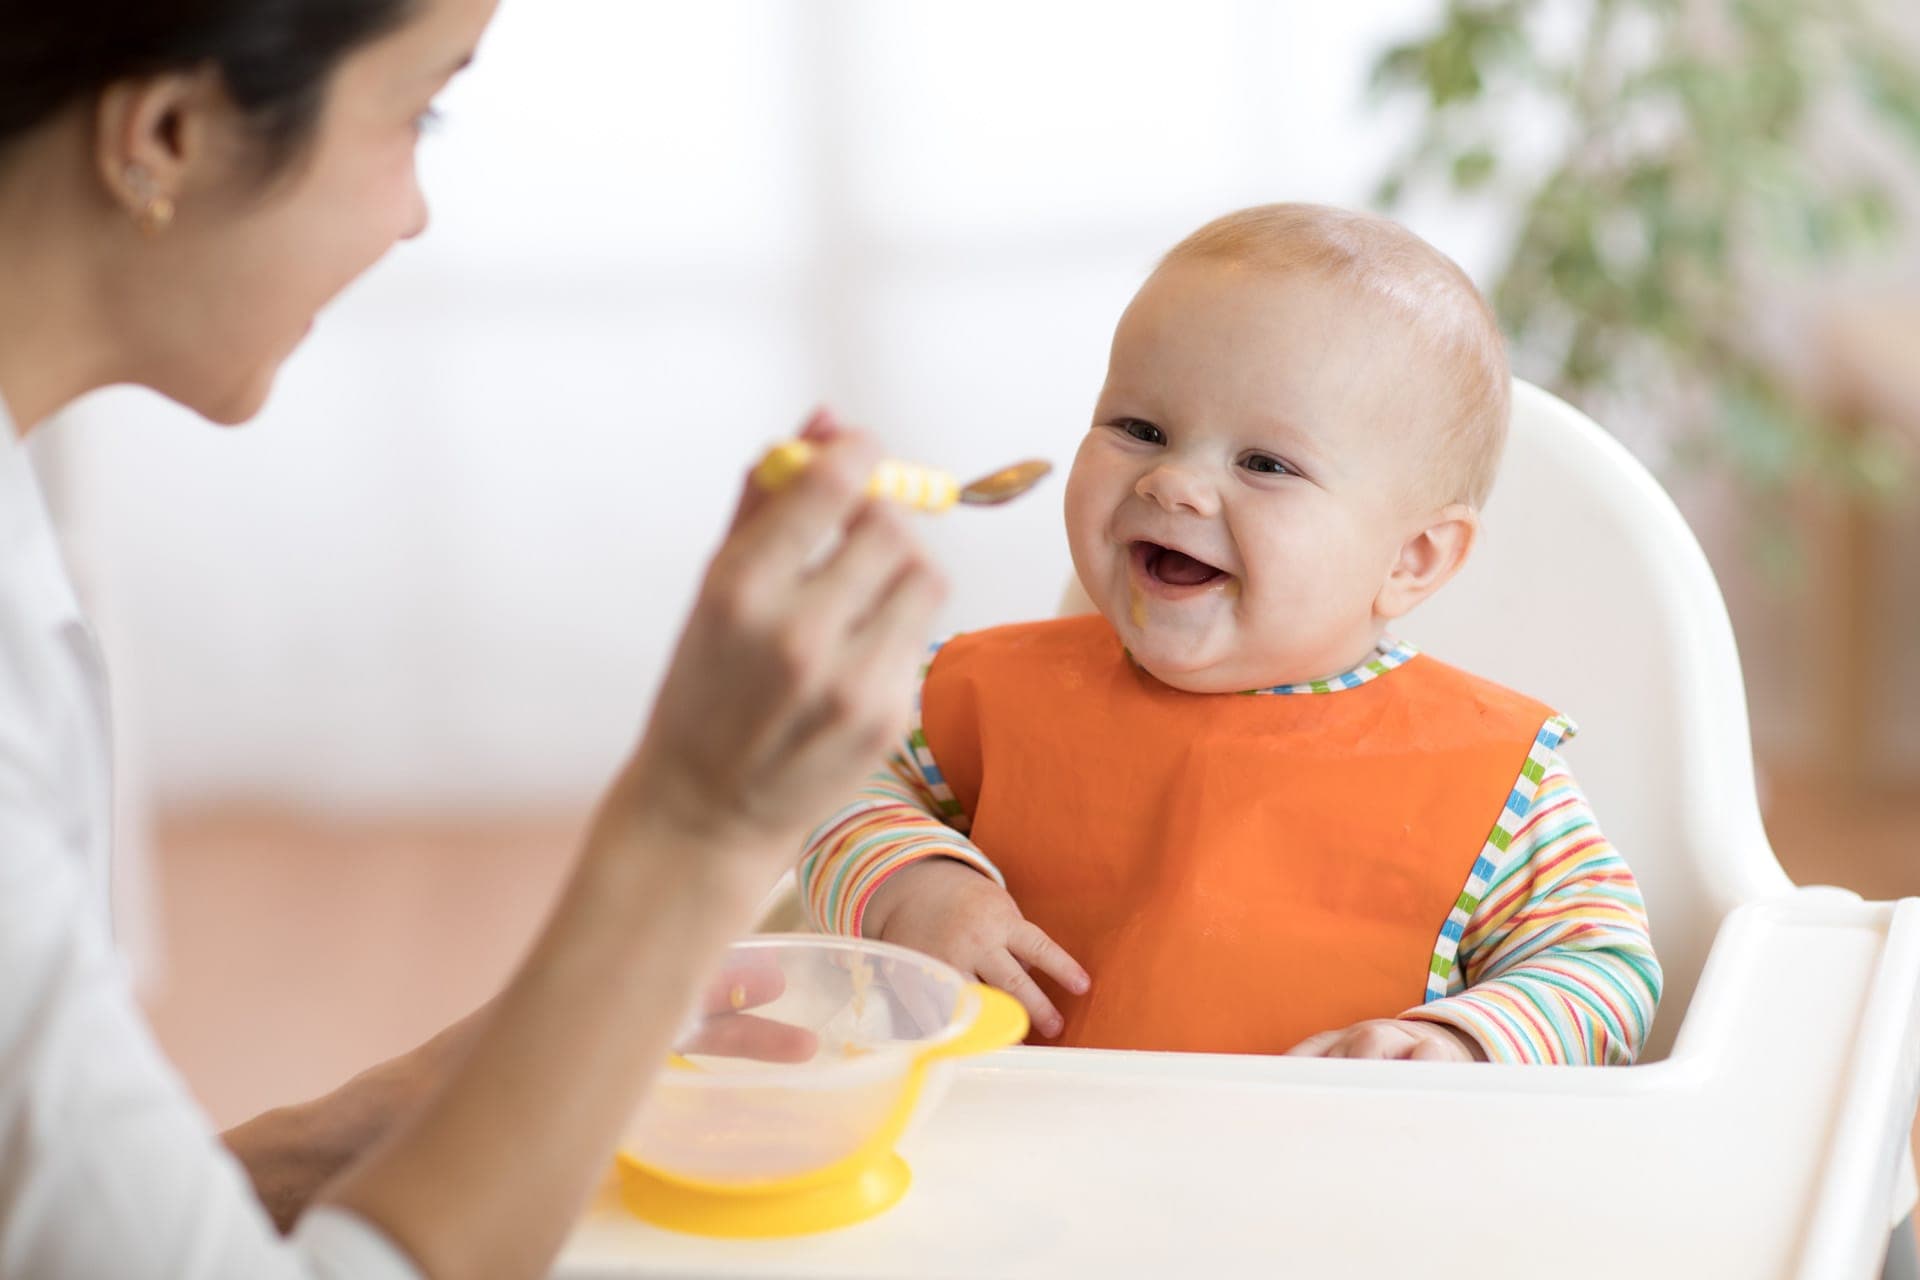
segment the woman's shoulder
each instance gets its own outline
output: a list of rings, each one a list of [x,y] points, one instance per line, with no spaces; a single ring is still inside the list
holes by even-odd
[[[0,854],[11,857],[42,846],[42,840],[24,840],[27,830],[40,830],[51,844],[92,860],[103,856],[110,787],[106,688],[97,647],[77,603],[24,447],[12,437],[0,442],[0,833],[10,844]]]

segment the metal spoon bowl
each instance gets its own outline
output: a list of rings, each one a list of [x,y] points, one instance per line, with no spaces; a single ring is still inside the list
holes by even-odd
[[[963,486],[960,491],[959,501],[971,505],[998,505],[1020,496],[1028,491],[1053,469],[1051,462],[1034,459],[1016,463],[987,474]]]

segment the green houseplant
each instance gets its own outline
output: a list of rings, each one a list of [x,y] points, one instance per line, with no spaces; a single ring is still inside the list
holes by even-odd
[[[1630,405],[1661,420],[1681,455],[1727,466],[1748,489],[1770,494],[1811,473],[1845,494],[1890,494],[1907,485],[1905,455],[1882,434],[1839,432],[1820,419],[1760,343],[1755,309],[1783,277],[1836,266],[1890,240],[1901,228],[1899,207],[1885,180],[1920,157],[1920,56],[1882,27],[1887,12],[1861,0],[1448,0],[1433,26],[1379,56],[1372,81],[1383,101],[1416,106],[1415,136],[1384,177],[1377,198],[1390,210],[1418,187],[1445,189],[1464,199],[1492,201],[1517,223],[1509,254],[1492,285],[1493,302],[1514,344],[1517,371],[1592,409]]]

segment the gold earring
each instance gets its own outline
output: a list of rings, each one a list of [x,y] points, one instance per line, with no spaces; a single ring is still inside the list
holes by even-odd
[[[150,235],[156,235],[164,231],[170,226],[175,214],[175,205],[171,198],[156,194],[147,201],[137,216],[136,220],[141,230]]]
[[[140,202],[140,207],[134,214],[135,224],[147,235],[156,235],[166,230],[173,220],[176,210],[172,198],[157,191],[151,178],[142,165],[130,164],[125,171],[124,179]]]

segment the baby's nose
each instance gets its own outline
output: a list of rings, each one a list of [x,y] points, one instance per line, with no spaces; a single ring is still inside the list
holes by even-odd
[[[1136,484],[1136,492],[1169,511],[1184,511],[1205,516],[1214,514],[1218,508],[1218,495],[1213,485],[1201,474],[1193,468],[1166,461],[1150,471]]]

